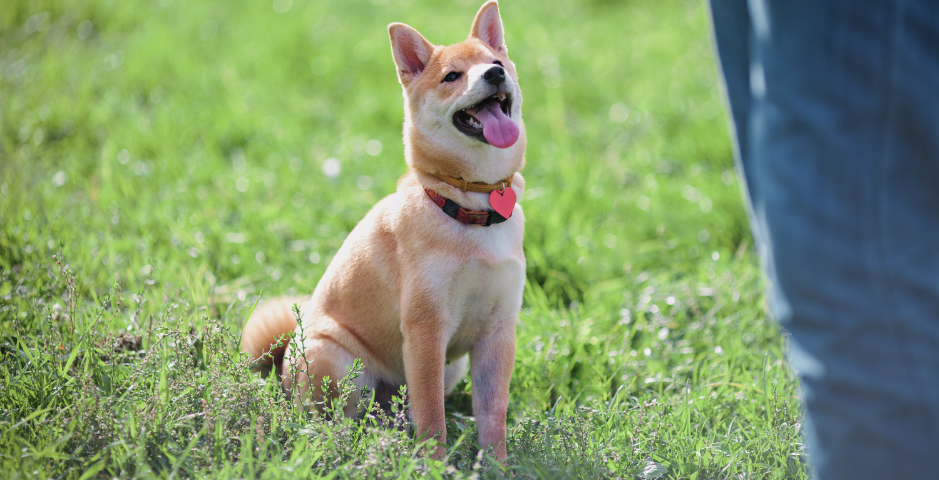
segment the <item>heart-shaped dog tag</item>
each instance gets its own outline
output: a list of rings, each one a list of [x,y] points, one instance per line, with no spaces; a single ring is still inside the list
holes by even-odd
[[[513,211],[517,198],[513,189],[505,187],[503,191],[492,191],[490,194],[490,207],[505,218],[509,218]]]

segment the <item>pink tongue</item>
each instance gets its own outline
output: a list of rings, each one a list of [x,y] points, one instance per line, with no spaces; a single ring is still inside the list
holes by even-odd
[[[519,134],[518,126],[502,111],[499,103],[495,101],[491,101],[481,105],[474,115],[483,125],[483,135],[490,144],[499,148],[507,148],[511,146],[518,140]]]

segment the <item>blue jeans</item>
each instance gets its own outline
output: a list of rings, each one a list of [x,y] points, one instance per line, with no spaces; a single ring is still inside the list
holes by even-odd
[[[771,311],[790,334],[789,361],[800,377],[807,413],[807,444],[810,461],[819,479],[939,479],[939,0],[711,0],[712,19],[736,136],[737,165],[746,183],[752,228],[767,277]]]

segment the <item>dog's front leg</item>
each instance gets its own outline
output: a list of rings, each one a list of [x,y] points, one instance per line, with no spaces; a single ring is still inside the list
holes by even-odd
[[[444,406],[444,372],[446,343],[443,338],[441,316],[436,313],[415,311],[404,323],[404,336],[403,353],[406,379],[413,419],[416,429],[417,438],[421,440],[431,438],[440,442],[432,456],[439,460],[445,455],[446,433]]]
[[[509,397],[509,387],[515,359],[516,319],[502,321],[500,327],[475,345],[471,354],[472,386],[472,397],[473,409],[476,419],[480,447],[490,450],[500,461],[506,459],[506,415]]]

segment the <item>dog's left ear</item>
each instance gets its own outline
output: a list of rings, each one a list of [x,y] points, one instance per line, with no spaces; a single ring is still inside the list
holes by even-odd
[[[483,5],[478,12],[476,16],[471,30],[470,37],[479,39],[499,53],[505,53],[504,36],[502,21],[498,9],[498,4],[496,0],[491,0]]]

